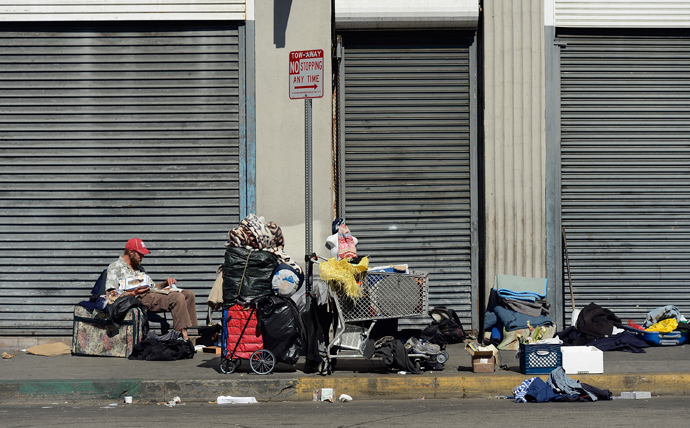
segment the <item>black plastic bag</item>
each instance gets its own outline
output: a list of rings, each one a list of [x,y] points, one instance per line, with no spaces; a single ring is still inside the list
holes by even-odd
[[[130,309],[136,307],[141,307],[145,314],[146,309],[140,299],[134,296],[128,295],[123,295],[115,300],[114,302],[109,305],[107,310],[109,319],[116,324],[121,324]]]
[[[254,250],[236,247],[227,247],[225,254],[225,261],[223,265],[223,300],[225,308],[231,306],[239,301],[251,302],[261,297],[273,294],[272,287],[273,272],[278,263],[277,257],[269,252],[254,249]]]
[[[292,365],[296,363],[301,354],[305,339],[304,330],[299,313],[291,300],[276,296],[269,296],[258,300],[257,307],[258,327],[262,334],[264,348],[273,353],[277,361]]]
[[[421,332],[420,338],[428,340],[432,343],[437,344],[444,350],[447,343],[458,343],[464,341],[466,336],[459,318],[453,309],[442,307],[435,307],[428,314],[435,320]]]
[[[134,360],[159,361],[173,361],[185,359],[193,359],[195,351],[194,346],[190,340],[181,340],[177,339],[169,340],[159,340],[154,337],[149,337],[134,345],[133,350],[127,359]]]
[[[433,344],[440,345],[441,349],[445,349],[448,342],[445,336],[441,331],[439,325],[434,322],[423,329],[420,334],[420,339],[424,339],[428,341]]]

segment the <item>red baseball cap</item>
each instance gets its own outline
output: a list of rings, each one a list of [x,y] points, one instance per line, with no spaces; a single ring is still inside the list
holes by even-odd
[[[137,251],[139,253],[145,255],[149,254],[150,252],[146,247],[144,243],[141,239],[137,238],[133,238],[129,240],[128,240],[126,244],[125,249]]]

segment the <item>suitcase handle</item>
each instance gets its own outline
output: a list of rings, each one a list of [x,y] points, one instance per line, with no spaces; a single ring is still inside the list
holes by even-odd
[[[659,338],[665,340],[668,339],[680,339],[681,335],[679,332],[674,332],[672,333],[664,334],[660,334]]]

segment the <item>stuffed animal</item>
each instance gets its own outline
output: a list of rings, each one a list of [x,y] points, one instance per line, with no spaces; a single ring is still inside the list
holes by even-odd
[[[332,235],[327,238],[325,247],[331,251],[331,256],[339,260],[346,258],[353,258],[357,257],[356,246],[358,242],[357,238],[352,235],[349,229],[342,218],[338,218],[333,221],[332,228]]]

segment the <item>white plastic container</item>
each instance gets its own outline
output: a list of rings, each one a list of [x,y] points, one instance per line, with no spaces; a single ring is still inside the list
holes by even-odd
[[[242,397],[222,396],[218,396],[216,400],[217,404],[253,404],[258,403],[255,397]]]
[[[589,346],[561,346],[562,358],[562,364],[566,374],[599,374],[604,373],[603,358],[603,352],[595,347]]]

